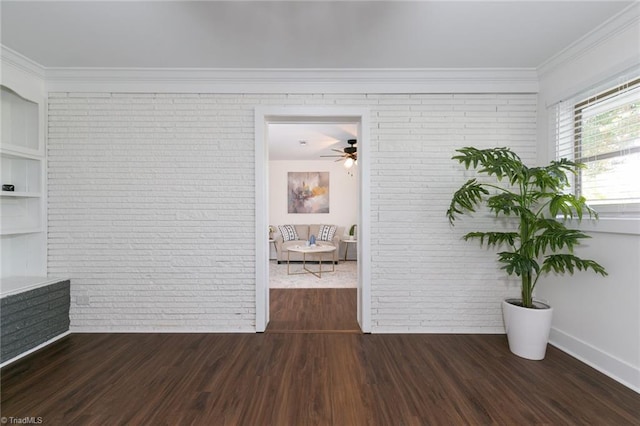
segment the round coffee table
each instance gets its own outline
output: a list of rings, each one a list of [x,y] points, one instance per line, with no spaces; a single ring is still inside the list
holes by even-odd
[[[309,273],[321,279],[322,269],[322,265],[323,255],[326,253],[332,253],[336,251],[336,247],[327,245],[318,245],[316,246],[295,246],[287,248],[287,271],[288,275],[292,275]],[[303,272],[290,272],[290,252],[297,252],[303,254]],[[306,265],[306,258],[307,254],[312,255],[318,255],[319,269],[315,271],[308,269]],[[335,272],[335,265],[333,259],[331,261],[332,269],[323,272]]]

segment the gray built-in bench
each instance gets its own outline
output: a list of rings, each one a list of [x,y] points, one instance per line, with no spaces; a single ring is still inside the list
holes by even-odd
[[[12,359],[62,334],[69,330],[70,280],[50,279],[35,284],[27,278],[22,280],[14,278],[12,282],[2,281],[2,295],[0,301],[0,364]]]

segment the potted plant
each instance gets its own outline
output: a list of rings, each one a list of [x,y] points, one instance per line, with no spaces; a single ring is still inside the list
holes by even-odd
[[[356,227],[358,225],[354,224],[350,227],[349,232],[349,238],[350,240],[354,240],[355,237]]]
[[[590,269],[604,276],[608,275],[602,265],[592,260],[581,259],[573,254],[574,247],[589,236],[578,230],[566,228],[565,220],[574,218],[581,220],[584,214],[597,218],[597,214],[586,203],[586,198],[563,192],[569,185],[568,173],[574,174],[585,165],[562,158],[543,167],[527,167],[518,156],[508,148],[479,149],[470,147],[455,150],[460,154],[451,157],[468,168],[472,168],[480,175],[489,176],[487,180],[470,179],[455,192],[446,214],[452,226],[457,215],[474,212],[477,207],[484,206],[498,217],[506,218],[505,230],[467,233],[463,240],[477,240],[488,247],[505,247],[504,251],[498,252],[498,260],[508,275],[521,277],[521,298],[502,301],[503,314],[510,350],[517,355],[529,359],[544,359],[551,323],[552,308],[547,304],[534,300],[533,293],[539,278],[550,272],[561,274]]]
[[[268,227],[269,239],[272,240],[276,229],[275,228],[274,226],[270,225]]]

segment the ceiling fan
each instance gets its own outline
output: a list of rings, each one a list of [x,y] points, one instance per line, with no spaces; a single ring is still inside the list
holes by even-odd
[[[323,155],[320,157],[340,157],[335,161],[345,161],[344,166],[347,168],[353,167],[352,166],[357,163],[357,147],[355,146],[357,143],[357,139],[350,139],[346,142],[350,145],[341,150],[339,149],[331,149],[334,151],[340,153],[340,155]]]

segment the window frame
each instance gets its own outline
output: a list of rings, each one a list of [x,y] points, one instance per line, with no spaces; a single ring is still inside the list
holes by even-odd
[[[597,160],[607,159],[621,157],[631,154],[640,153],[640,147],[607,152],[603,154],[594,155],[586,157],[583,154],[582,132],[583,122],[582,118],[584,109],[597,105],[598,102],[609,98],[615,95],[640,88],[640,77],[629,80],[622,84],[618,84],[614,87],[582,100],[574,104],[573,109],[573,157],[575,161],[586,165]],[[601,202],[593,202],[592,205],[600,213],[640,214],[640,202],[631,202],[627,203],[611,202],[604,200]],[[573,180],[572,191],[578,196],[582,196],[583,176],[583,171],[579,170]]]

